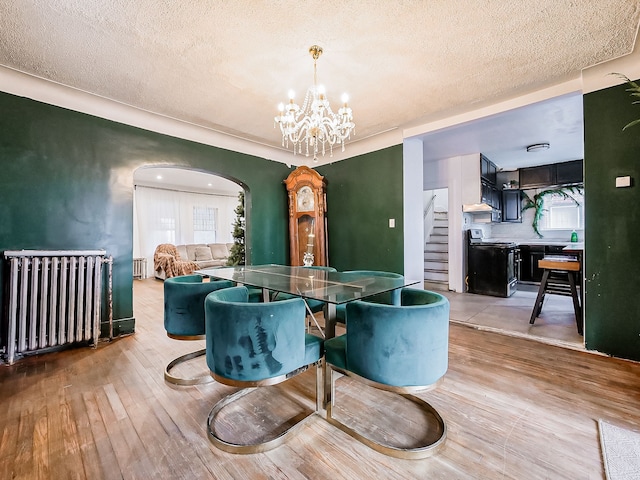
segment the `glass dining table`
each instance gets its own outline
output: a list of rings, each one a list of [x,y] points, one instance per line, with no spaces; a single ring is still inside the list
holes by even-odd
[[[334,272],[309,268],[301,266],[289,266],[273,264],[261,265],[206,268],[195,271],[196,274],[233,281],[245,285],[263,289],[263,298],[268,301],[270,292],[281,292],[301,297],[305,300],[312,299],[325,302],[325,338],[331,338],[335,337],[336,317],[336,306],[375,295],[418,283],[417,281],[406,281],[399,285],[397,279],[393,279],[359,272]]]

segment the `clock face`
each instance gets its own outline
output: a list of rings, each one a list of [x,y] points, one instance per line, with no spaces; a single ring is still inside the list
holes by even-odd
[[[296,196],[297,198],[297,210],[300,212],[314,211],[314,196],[313,192],[309,186],[304,186],[299,189]]]

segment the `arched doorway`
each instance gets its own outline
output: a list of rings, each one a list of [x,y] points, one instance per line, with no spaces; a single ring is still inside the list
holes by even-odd
[[[133,240],[134,275],[142,269],[144,277],[156,275],[153,264],[153,255],[158,244],[169,243],[176,245],[217,244],[233,244],[232,230],[236,219],[235,210],[238,204],[240,192],[245,191],[241,184],[212,173],[180,167],[163,165],[140,167],[134,171]]]

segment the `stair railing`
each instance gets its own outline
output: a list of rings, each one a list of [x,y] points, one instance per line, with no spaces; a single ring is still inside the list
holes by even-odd
[[[434,224],[434,210],[436,194],[433,194],[425,206],[423,214],[424,226],[425,244],[430,236],[433,230]]]

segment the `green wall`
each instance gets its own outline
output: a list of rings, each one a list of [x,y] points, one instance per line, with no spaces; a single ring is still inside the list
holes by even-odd
[[[329,255],[329,264],[339,270],[366,269],[390,271],[400,273],[404,273],[403,206],[403,149],[402,144],[317,168],[318,172],[327,179],[327,208]],[[388,221],[392,217],[396,222],[396,228],[389,228]]]
[[[286,191],[283,182],[291,170],[283,164],[155,133],[4,93],[0,93],[0,213],[0,251],[26,249],[104,249],[114,257],[114,331],[116,335],[133,331],[132,272],[133,171],[144,165],[175,165],[218,174],[242,184],[247,188],[247,252],[251,263],[287,263],[288,252]],[[6,262],[0,261],[0,285],[6,273]],[[0,304],[5,305],[4,292],[0,292]]]
[[[640,106],[633,104],[625,85],[615,87],[584,95],[585,147],[585,188],[586,222],[585,235],[585,341],[587,348],[624,358],[640,360],[640,176],[640,126],[633,127],[623,132],[622,128],[629,122],[640,117]],[[615,179],[619,176],[631,176],[635,184],[630,188],[615,188]]]

